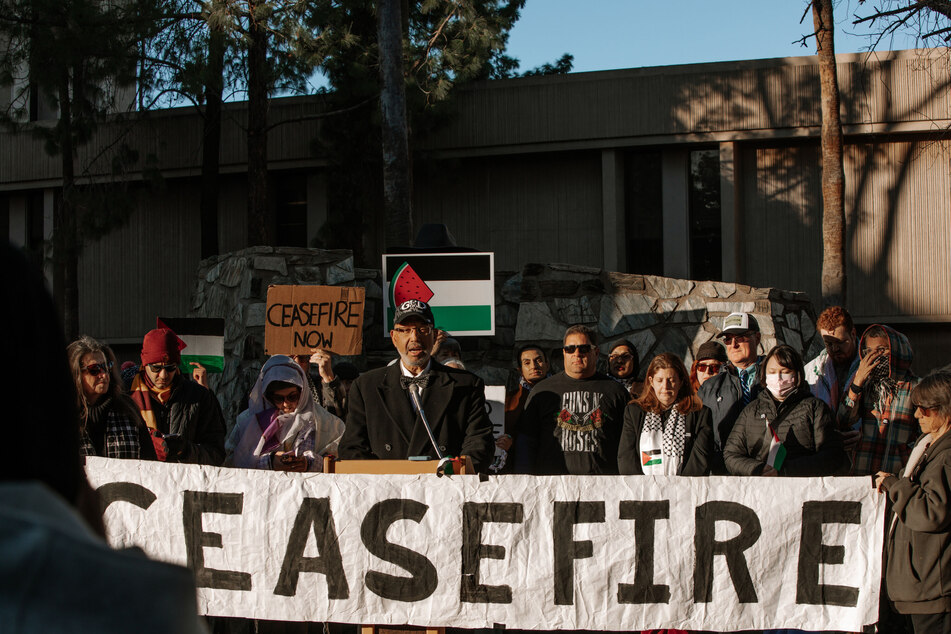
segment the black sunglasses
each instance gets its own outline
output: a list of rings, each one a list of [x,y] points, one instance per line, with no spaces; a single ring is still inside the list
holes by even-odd
[[[574,354],[576,350],[583,354],[587,354],[591,351],[593,346],[590,344],[582,344],[578,345],[564,345],[563,348],[564,352],[568,354]]]
[[[111,362],[108,362],[104,364],[99,363],[91,364],[82,368],[82,371],[87,373],[94,377],[96,377],[103,373],[108,373],[112,369],[113,365]]]
[[[164,370],[166,373],[170,374],[177,370],[178,366],[177,364],[148,364],[148,367],[153,373],[158,374]]]

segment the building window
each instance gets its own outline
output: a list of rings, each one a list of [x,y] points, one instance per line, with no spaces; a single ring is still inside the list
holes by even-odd
[[[661,153],[655,150],[628,152],[624,162],[626,248],[627,272],[639,274],[663,275],[663,213]]]
[[[305,174],[288,174],[276,178],[272,181],[274,186],[276,213],[276,246],[307,247],[307,183]]]
[[[720,193],[720,165],[718,149],[705,149],[690,152],[689,195],[689,216],[690,270],[691,278],[698,280],[719,280],[722,276],[722,239]]]

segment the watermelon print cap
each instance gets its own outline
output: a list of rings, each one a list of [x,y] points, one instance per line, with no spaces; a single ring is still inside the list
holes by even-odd
[[[434,324],[434,319],[432,311],[428,303],[416,299],[412,299],[402,302],[396,309],[394,320],[394,324],[400,324],[407,319],[411,317],[417,317],[430,324]]]

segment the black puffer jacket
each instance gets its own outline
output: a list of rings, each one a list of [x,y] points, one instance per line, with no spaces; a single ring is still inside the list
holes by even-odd
[[[827,405],[811,395],[807,384],[803,382],[795,392],[780,403],[765,389],[741,412],[724,447],[724,459],[729,474],[749,476],[761,474],[766,464],[772,437],[766,425],[769,421],[786,450],[786,456],[779,473],[784,476],[828,476],[841,472],[848,464],[841,438],[834,428],[834,418]]]
[[[181,454],[169,461],[220,466],[225,455],[224,447],[225,425],[220,406],[213,392],[191,381],[179,376],[175,381],[170,399],[164,406],[153,397],[151,402],[157,426],[163,434],[180,434],[184,441]]]

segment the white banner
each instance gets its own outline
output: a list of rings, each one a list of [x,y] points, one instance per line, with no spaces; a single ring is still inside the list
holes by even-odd
[[[635,630],[664,627],[697,630],[784,628],[857,631],[877,619],[884,503],[865,478],[692,478],[632,476],[495,477],[298,474],[89,458],[86,472],[108,505],[104,516],[113,545],[138,545],[154,558],[190,566],[197,575],[200,609],[204,614],[280,620],[478,628],[500,623],[515,629]]]

